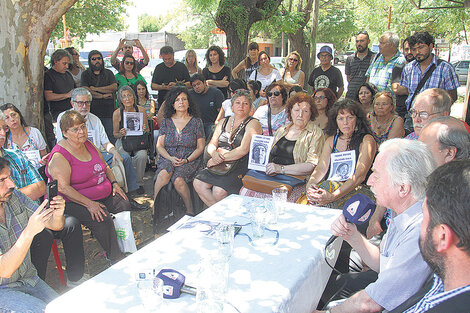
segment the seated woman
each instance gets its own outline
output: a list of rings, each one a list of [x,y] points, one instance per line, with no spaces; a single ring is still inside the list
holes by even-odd
[[[171,179],[176,190],[182,197],[186,207],[186,214],[193,215],[195,213],[191,202],[190,191],[187,184],[192,182],[198,171],[202,165],[202,154],[204,150],[205,140],[203,124],[200,118],[197,106],[190,98],[186,87],[172,87],[164,104],[164,119],[161,125],[159,136],[157,140],[157,149],[159,153],[155,177],[154,194],[154,202],[162,187],[168,184]]]
[[[115,228],[110,213],[117,213],[130,210],[131,206],[125,194],[116,181],[112,172],[97,149],[88,139],[86,124],[84,117],[75,110],[65,111],[60,121],[63,138],[51,151],[46,169],[46,174],[49,178],[58,180],[58,191],[66,201],[65,213],[75,217],[84,225],[90,229],[95,237],[106,252],[107,257],[112,263],[120,260],[123,256],[118,245]]]
[[[259,65],[257,69],[250,74],[249,80],[261,81],[261,94],[264,98],[266,90],[267,86],[268,86],[274,82],[279,81],[282,79],[279,71],[270,64],[270,57],[265,51],[261,51],[258,56],[258,61]]]
[[[287,95],[287,91],[283,85],[279,82],[274,82],[266,88],[267,105],[260,106],[256,111],[253,116],[258,119],[262,127],[263,135],[272,136],[277,130],[277,129],[286,124],[287,112],[285,109],[286,105]]]
[[[215,123],[216,124],[225,117],[229,117],[229,116],[233,115],[233,113],[231,109],[232,100],[231,98],[238,89],[247,89],[247,85],[245,81],[241,79],[233,79],[229,84],[229,88],[230,98],[227,99],[222,102],[222,105],[216,118]],[[251,114],[254,113],[254,109]]]
[[[15,105],[8,103],[1,106],[0,109],[5,115],[5,122],[8,127],[8,129],[6,133],[5,148],[10,149],[17,149],[23,152],[30,151],[36,151],[36,158],[33,159],[33,154],[28,154],[26,155],[35,167],[38,168],[46,163],[45,157],[47,153],[46,151],[47,145],[40,131],[36,128],[27,125],[19,109]]]
[[[378,91],[375,85],[367,82],[363,84],[360,87],[357,91],[355,99],[357,102],[361,104],[363,110],[366,114],[370,112],[371,112],[373,105],[373,100],[375,96],[375,95]]]
[[[249,80],[247,83],[247,88],[253,100],[253,107],[254,111],[253,112],[260,106],[264,105],[266,101],[266,99],[261,97],[260,94],[261,87],[261,83],[258,81]]]
[[[396,107],[395,100],[391,93],[387,91],[377,92],[374,99],[372,112],[367,114],[369,125],[372,131],[372,134],[378,145],[387,140],[393,138],[401,138],[405,135],[404,126],[404,121],[395,111]]]
[[[211,157],[207,163],[207,167],[198,174],[195,179],[193,184],[195,189],[204,203],[209,206],[221,200],[230,194],[238,194],[242,185],[242,176],[246,174],[248,163],[248,154],[252,136],[256,134],[262,134],[261,126],[257,120],[250,116],[252,104],[248,91],[244,90],[237,90],[232,98],[232,106],[233,116],[227,117],[217,124],[215,131],[207,147],[207,152]]]
[[[308,94],[299,92],[287,101],[286,110],[288,114],[289,123],[276,131],[274,139],[274,143],[270,155],[270,160],[266,168],[266,175],[286,174],[305,176],[309,176],[313,171],[318,162],[324,142],[324,137],[323,132],[314,122],[317,115],[317,111],[313,99]],[[271,195],[247,189],[243,187],[239,195],[263,198],[270,198]],[[289,196],[289,201],[294,203],[305,189],[305,183],[295,187]]]
[[[144,107],[138,106],[136,96],[133,90],[130,86],[122,86],[117,93],[117,101],[120,107],[120,108],[114,111],[113,116],[113,136],[117,139],[115,145],[119,153],[123,154],[128,152],[124,150],[122,142],[127,133],[126,127],[123,126],[123,116],[124,112],[138,112],[143,113],[144,122],[148,120],[148,116]],[[147,160],[147,150],[138,150],[138,151],[130,153],[134,167],[136,171],[139,188],[137,193],[141,195],[144,191],[144,182],[143,177],[144,177]],[[149,130],[148,123],[143,122],[143,132],[148,132]]]
[[[331,108],[338,99],[332,90],[328,88],[319,88],[314,91],[312,96],[318,112],[318,116],[314,121],[317,126],[324,130],[327,124],[328,120],[328,113]]]
[[[345,201],[358,191],[369,193],[368,188],[362,188],[361,184],[365,181],[372,164],[376,151],[376,144],[375,140],[371,134],[364,112],[356,101],[348,99],[337,101],[328,114],[328,123],[326,129],[327,138],[325,142],[319,162],[311,176],[307,184],[307,195],[308,201],[312,204],[323,206],[327,205],[332,208],[342,209]],[[356,164],[354,170],[347,175],[348,179],[342,180],[328,180],[331,164],[337,154],[342,152],[347,152]],[[332,178],[341,177],[345,176],[337,169],[341,169],[341,162],[333,162],[333,173]]]

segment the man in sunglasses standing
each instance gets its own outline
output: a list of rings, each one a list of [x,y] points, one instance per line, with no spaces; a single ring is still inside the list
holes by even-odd
[[[90,112],[99,117],[105,129],[107,136],[114,145],[115,140],[113,134],[112,116],[113,114],[115,101],[114,96],[117,89],[117,83],[114,75],[112,71],[104,68],[104,61],[101,52],[95,50],[91,50],[88,56],[89,68],[81,74],[82,87],[88,89],[92,95],[92,99]]]
[[[328,88],[333,91],[338,99],[342,96],[344,89],[343,77],[340,70],[332,65],[333,55],[333,51],[331,47],[324,45],[326,46],[322,46],[317,56],[320,60],[320,66],[316,67],[312,72],[309,78],[308,84],[315,90],[319,88]]]

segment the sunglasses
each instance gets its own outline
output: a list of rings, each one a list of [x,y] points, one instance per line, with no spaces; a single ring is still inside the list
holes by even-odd
[[[125,64],[128,65],[132,65],[135,63],[131,61],[126,61]]]
[[[91,60],[94,61],[98,60],[102,60],[102,57],[92,57]]]
[[[270,97],[274,95],[274,96],[278,96],[282,94],[281,93],[280,91],[275,91],[273,92],[268,92],[266,93],[268,97]]]

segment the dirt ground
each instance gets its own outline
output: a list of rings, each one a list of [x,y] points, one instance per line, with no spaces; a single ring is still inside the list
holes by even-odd
[[[85,257],[85,273],[93,277],[106,269],[110,266],[103,254],[104,251],[94,237],[91,237],[89,229],[83,229],[83,234]],[[143,211],[131,212],[132,225],[138,250],[139,249],[155,239],[152,226],[152,212],[150,208],[149,210]],[[46,277],[46,282],[61,295],[70,289],[61,284],[55,261],[51,252],[49,260]],[[145,177],[145,194],[133,198],[140,203],[146,203],[151,209],[153,206],[153,180],[154,170],[147,170]],[[65,275],[65,258],[62,247],[62,243],[58,239],[57,244],[63,269]]]

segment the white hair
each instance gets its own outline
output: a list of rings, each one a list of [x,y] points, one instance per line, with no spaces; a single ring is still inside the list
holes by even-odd
[[[395,186],[405,184],[410,185],[412,196],[418,200],[424,198],[427,178],[434,170],[438,166],[426,144],[417,140],[402,139],[394,138],[386,141],[380,145],[379,152],[384,154],[387,158],[386,167],[387,171],[390,176],[391,183]]]

